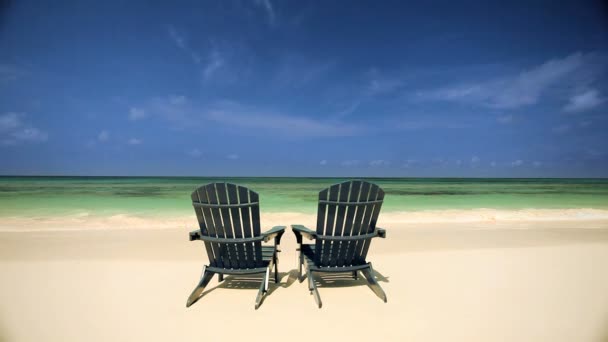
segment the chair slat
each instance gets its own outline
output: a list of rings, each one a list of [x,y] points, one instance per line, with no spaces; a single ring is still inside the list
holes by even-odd
[[[216,188],[218,199],[218,204],[225,206],[218,208],[221,215],[226,238],[230,239],[234,238],[234,233],[230,209],[225,205],[229,205],[226,183],[216,183]],[[232,244],[226,244],[226,248],[228,256],[229,263],[232,268],[239,268],[239,263],[237,254],[236,245]]]
[[[259,205],[255,205],[250,207],[251,214],[252,228],[254,236],[258,236],[261,234],[260,217],[260,212]],[[257,265],[263,265],[263,260],[261,250],[261,242],[254,242],[254,253]],[[255,192],[249,190],[249,197],[251,202],[259,202],[259,195]]]
[[[230,209],[232,219],[234,234],[234,238],[243,238],[243,234],[242,225],[239,207],[232,206]],[[248,268],[246,257],[245,244],[236,244],[236,249],[238,261],[238,268]],[[228,202],[232,205],[239,205],[238,190],[236,185],[228,183],[227,188]]]
[[[240,213],[243,232],[243,237],[250,237],[254,236],[251,223],[250,214],[250,207],[240,207]],[[247,268],[254,268],[256,264],[254,253],[254,247],[253,243],[245,244],[245,248],[247,259]],[[246,203],[250,203],[249,195],[249,191],[246,187],[238,186],[239,201],[241,204]]]
[[[203,209],[195,207],[194,208],[201,233],[203,235],[209,235],[209,234],[203,213]],[[209,242],[205,241],[205,247],[208,257],[210,263],[215,263],[215,258],[213,248],[213,244]],[[200,200],[198,189],[191,194],[191,198],[193,202],[199,202]]]
[[[225,229],[225,225],[223,221],[222,216],[221,209],[218,207],[214,208],[208,208],[211,212],[213,219],[215,223],[216,233],[218,237],[222,238],[226,238],[227,236]],[[232,268],[230,261],[229,251],[229,247],[225,244],[219,242],[220,255],[221,261],[225,268]],[[219,204],[217,189],[217,183],[214,183],[207,186],[207,192],[209,203]]]
[[[347,206],[337,206],[336,222],[334,231],[333,236],[343,236],[343,228],[346,214]],[[330,261],[329,265],[333,267],[338,266],[339,253],[341,249],[343,242],[341,241],[333,241],[332,247],[330,250]],[[340,202],[344,202],[348,201],[350,189],[351,182],[345,182],[340,184],[340,192],[338,198]]]
[[[352,236],[353,221],[356,213],[360,205],[355,204],[346,206],[346,214],[342,236]],[[349,248],[353,241],[343,241],[340,246],[340,250],[338,254],[337,265],[340,266],[346,266],[351,263],[346,259],[346,255]],[[361,181],[352,181],[350,184],[350,190],[349,195],[347,201],[351,203],[359,201],[359,197],[361,185]]]
[[[325,232],[325,227],[327,220],[328,215],[327,210],[328,205],[322,202],[322,200],[328,200],[328,195],[329,189],[324,189],[319,194],[319,201],[317,215],[317,221],[316,232]],[[320,240],[315,240],[315,248],[317,251],[321,251],[324,242]],[[314,261],[319,263],[320,259],[321,253],[318,253],[318,260]]]
[[[370,203],[357,207],[356,214],[353,220],[353,225],[351,233],[351,236],[357,235],[361,235],[361,231],[363,218],[366,211],[368,207],[372,207]],[[369,196],[370,188],[371,184],[367,182],[362,182],[360,189],[359,197],[359,201],[367,201]],[[351,242],[347,250],[346,260],[351,263],[355,263],[355,252],[359,241]]]
[[[375,204],[373,210],[368,228],[368,233],[375,231],[377,221],[382,204],[383,203]],[[366,241],[365,241],[362,249],[361,256],[362,259],[365,259],[371,243],[371,239]],[[384,196],[384,191],[377,187],[376,196],[376,200],[383,200]]]
[[[212,212],[210,208],[201,208],[206,222],[210,237],[220,237],[217,232],[217,227],[218,225],[215,220]],[[213,266],[224,267],[222,260],[222,251],[221,244],[217,243],[211,243],[213,248],[214,254],[214,261],[210,264]],[[210,201],[209,194],[209,185],[199,187],[198,191],[200,202],[208,203]]]
[[[334,235],[334,227],[336,219],[336,206],[332,205],[328,205],[327,210],[327,219],[325,227],[322,227],[316,232],[320,235]],[[315,257],[320,260],[315,260],[316,263],[320,263],[320,265],[325,266],[329,265],[330,259],[330,254],[332,246],[332,241],[321,241],[321,249],[316,252]],[[329,193],[328,200],[337,201],[339,195],[340,185],[336,184],[329,188]]]

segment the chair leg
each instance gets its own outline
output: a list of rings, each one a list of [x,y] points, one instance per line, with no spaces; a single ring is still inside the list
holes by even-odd
[[[368,284],[374,293],[381,299],[386,303],[387,301],[387,297],[383,290],[376,280],[373,274],[373,269],[370,264],[370,267],[365,269],[361,270],[361,273],[364,275],[368,282]]]
[[[262,281],[257,297],[256,296],[255,309],[257,310],[261,304],[265,293],[267,292],[268,286],[269,271],[270,267],[269,267],[264,274]]]
[[[309,289],[314,296],[316,302],[319,308],[323,307],[322,306],[322,302],[316,285],[314,281],[314,279],[312,275],[312,272],[309,268],[307,271],[307,275],[309,279]]]
[[[218,275],[218,282],[222,282],[224,279],[224,274],[220,273]]]
[[[302,272],[303,260],[303,255],[301,251],[301,247],[300,246],[299,261],[299,269],[298,280],[300,283],[304,280]]]
[[[278,258],[275,252],[274,260],[275,258],[274,271],[274,282],[277,283],[279,282],[279,278],[278,263]]]
[[[208,283],[210,282],[214,275],[214,273],[206,271],[206,267],[203,267],[203,270],[201,278],[198,284],[194,290],[192,292],[187,301],[186,307],[189,307],[201,298],[201,295],[205,288]]]
[[[356,280],[358,280],[358,271],[352,271],[353,278]]]

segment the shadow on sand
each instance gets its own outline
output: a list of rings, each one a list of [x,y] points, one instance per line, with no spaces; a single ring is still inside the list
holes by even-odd
[[[208,294],[218,289],[236,289],[255,290],[259,289],[263,278],[263,274],[255,274],[251,275],[228,275],[223,278],[225,279],[215,286],[205,291],[198,297],[197,301],[201,299]],[[261,303],[263,303],[266,297],[270,295],[279,288],[287,288],[297,281],[297,270],[293,269],[288,272],[279,272],[279,283],[274,283],[272,274],[271,279],[268,284],[268,290],[263,298]]]
[[[378,283],[372,283],[366,279],[361,271],[357,271],[356,276],[352,272],[329,273],[315,271],[313,274],[313,280],[317,288],[332,288],[345,287],[366,286],[375,293],[377,297],[378,297],[386,302],[386,295],[382,289],[380,288]],[[386,276],[374,269],[373,270],[373,276],[377,282],[389,283],[389,277]],[[307,277],[305,273],[301,281],[304,281]]]

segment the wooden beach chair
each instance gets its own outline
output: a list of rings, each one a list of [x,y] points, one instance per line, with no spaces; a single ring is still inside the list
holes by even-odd
[[[242,186],[228,183],[211,183],[200,187],[191,194],[192,203],[199,223],[199,230],[190,232],[190,241],[197,240],[203,240],[206,250],[210,265],[204,265],[199,283],[188,298],[186,306],[191,306],[200,298],[206,286],[216,273],[221,283],[225,274],[235,275],[264,274],[255,303],[256,310],[260,305],[263,297],[267,291],[270,272],[274,266],[274,281],[278,284],[278,256],[280,240],[285,230],[285,226],[277,226],[262,234],[260,230],[259,197],[257,193]],[[266,242],[274,239],[274,245],[264,247],[261,242]]]
[[[318,210],[316,232],[301,225],[291,225],[299,247],[299,281],[303,281],[302,269],[304,265],[308,281],[309,290],[313,293],[317,304],[320,309],[322,304],[317,287],[313,278],[313,272],[350,272],[356,280],[359,271],[364,275],[371,289],[386,303],[386,295],[374,277],[373,265],[365,260],[372,238],[377,237],[385,238],[386,230],[376,227],[377,220],[384,197],[384,191],[376,185],[365,181],[354,180],[333,185],[319,193]],[[316,240],[314,244],[302,244],[303,237]]]

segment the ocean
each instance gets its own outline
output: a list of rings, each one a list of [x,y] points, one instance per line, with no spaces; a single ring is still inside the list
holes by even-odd
[[[111,216],[115,215],[148,216],[178,216],[193,215],[189,194],[197,187],[208,182],[223,181],[244,185],[259,193],[261,210],[269,213],[290,212],[311,214],[316,212],[316,203],[319,190],[346,179],[340,178],[203,178],[175,177],[19,177],[5,176],[0,178],[0,217],[18,217],[39,218],[76,215]],[[403,212],[453,209],[457,210],[485,208],[506,210],[529,209],[566,209],[581,208],[608,209],[608,179],[509,179],[435,178],[372,178],[367,180],[379,185],[387,192],[382,212]]]

